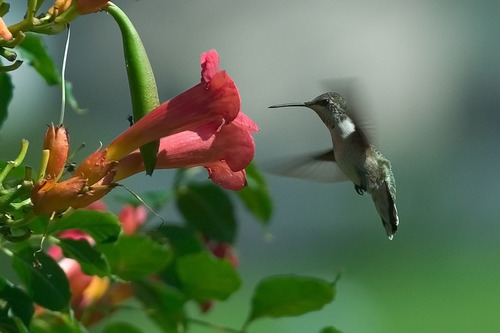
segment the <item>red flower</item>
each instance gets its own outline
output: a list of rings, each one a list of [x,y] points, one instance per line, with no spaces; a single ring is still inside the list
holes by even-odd
[[[104,175],[112,168],[109,164],[118,160],[114,182],[144,170],[139,152],[134,150],[149,142],[161,139],[157,165],[157,169],[203,166],[208,170],[210,178],[216,183],[228,189],[238,190],[244,187],[246,182],[245,168],[253,158],[255,149],[254,141],[250,133],[257,131],[258,127],[253,121],[240,111],[240,97],[237,87],[227,73],[219,69],[219,60],[216,51],[212,50],[201,55],[202,79],[199,84],[163,104],[145,116],[115,139],[106,149],[96,152],[80,165],[74,175],[88,178],[90,184]]]
[[[118,217],[121,223],[124,234],[134,234],[141,225],[146,221],[147,215],[146,209],[142,206],[135,207],[130,205],[125,205],[119,213]]]
[[[75,260],[64,257],[61,248],[56,245],[52,245],[47,252],[54,260],[56,260],[65,273],[69,282],[71,293],[71,304],[77,318],[80,318],[89,306],[94,305],[98,305],[103,308],[111,308],[115,305],[120,303],[132,296],[133,292],[131,288],[128,284],[118,284],[110,285],[110,279],[85,274],[81,269],[79,263]],[[146,212],[143,206],[134,207],[129,205],[125,205],[120,212],[118,216],[125,234],[133,234],[141,224],[145,222],[146,218]],[[79,230],[74,229],[64,231],[58,234],[58,238],[83,239],[87,240],[91,244],[95,244],[94,240],[87,234]],[[101,319],[104,315],[97,310],[91,313],[87,321],[87,325],[93,323]],[[106,210],[106,206],[101,202],[97,201],[86,208],[93,210]]]
[[[48,214],[71,207],[82,208],[103,197],[115,186],[117,181],[144,170],[142,159],[136,150],[147,143],[161,139],[157,168],[184,168],[196,166],[203,166],[208,170],[210,179],[224,188],[235,190],[242,189],[246,184],[245,168],[253,159],[255,146],[251,133],[257,131],[258,127],[253,121],[240,111],[240,96],[236,85],[227,73],[219,69],[219,59],[216,51],[212,50],[201,55],[201,82],[193,87],[161,105],[142,118],[111,142],[108,147],[92,154],[80,164],[70,179],[59,183],[51,176],[38,182],[32,192],[31,197],[36,214]],[[63,152],[58,145],[52,144],[47,146],[52,155],[57,150],[58,156],[53,163],[49,161],[51,174],[61,170],[67,157],[67,149]],[[68,140],[62,127],[55,129],[51,127],[46,137],[54,142],[66,139],[64,144],[68,147]]]
[[[250,119],[240,112],[236,119],[229,124],[224,126],[217,132],[211,135],[212,129],[210,124],[193,131],[186,131],[166,137],[161,139],[156,169],[185,168],[197,166],[203,166],[208,170],[210,179],[222,187],[232,190],[240,190],[246,185],[245,168],[253,158],[255,147],[251,132],[258,130],[257,126]],[[136,173],[144,171],[141,155],[139,151],[135,151],[119,161],[116,175],[114,180],[117,181]]]
[[[47,12],[52,15],[59,16],[63,14],[69,19],[63,23],[67,23],[79,15],[82,15],[94,13],[104,9],[108,4],[108,0],[56,0],[53,5],[49,8]]]

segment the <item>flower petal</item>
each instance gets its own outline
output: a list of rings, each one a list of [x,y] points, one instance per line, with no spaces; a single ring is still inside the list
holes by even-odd
[[[239,115],[234,119],[232,123],[236,125],[245,129],[250,132],[255,132],[259,131],[259,128],[255,122],[245,114],[241,111],[237,114]]]
[[[124,234],[134,234],[139,227],[146,221],[147,216],[147,212],[143,206],[139,206],[135,207],[131,205],[125,205],[121,210],[118,217],[122,225],[123,230]]]
[[[82,177],[88,179],[88,184],[93,185],[104,177],[108,174],[113,171],[114,167],[116,166],[116,162],[110,161],[107,158],[107,150],[99,150],[92,154],[83,161],[77,168],[73,174],[73,177]]]
[[[232,172],[238,172],[242,170],[250,163],[253,158],[255,150],[254,140],[247,129],[239,126],[233,122],[224,126],[217,132],[207,139],[204,139],[208,127],[211,132],[210,125],[201,127],[195,131],[187,131],[166,137],[160,140],[160,146],[156,169],[181,168],[185,168],[197,166],[212,167],[214,173],[219,174],[220,167],[217,163],[223,161],[225,166]],[[139,151],[136,151],[121,159],[118,163],[114,182],[143,171],[144,167]],[[244,181],[239,184],[244,186]],[[227,174],[224,178],[228,178]]]
[[[49,214],[64,210],[71,206],[72,202],[87,184],[87,180],[85,178],[77,177],[73,177],[63,182],[57,183],[52,179],[44,179],[37,183],[33,188],[30,196],[34,206],[34,212],[37,214]]]
[[[209,173],[209,177],[213,182],[222,187],[226,189],[235,191],[243,189],[246,185],[246,174],[245,170],[234,172],[225,162],[221,161],[212,164],[206,167]]]
[[[201,65],[202,69],[201,76],[201,82],[210,82],[214,75],[219,71],[220,71],[219,66],[219,58],[218,54],[216,50],[211,50],[204,53],[200,56]]]
[[[108,0],[77,0],[77,9],[78,13],[82,15],[96,12],[102,9],[108,4]]]
[[[108,160],[117,160],[145,144],[163,137],[184,131],[195,129],[203,125],[217,120],[221,122],[229,122],[236,118],[240,108],[240,101],[239,94],[233,81],[226,72],[220,71],[214,76],[209,84],[201,83],[183,93],[164,103],[141,119],[115,139],[108,147]]]
[[[69,151],[69,137],[67,131],[63,125],[58,126],[50,125],[47,130],[44,140],[43,145],[43,149],[49,150],[50,154],[48,163],[46,169],[46,173],[47,177],[54,178],[60,173],[65,166]]]

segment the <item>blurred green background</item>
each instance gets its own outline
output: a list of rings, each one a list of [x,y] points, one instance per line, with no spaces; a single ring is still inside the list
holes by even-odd
[[[393,241],[388,241],[370,198],[358,196],[350,183],[322,184],[268,175],[268,181],[275,200],[275,215],[269,227],[265,230],[242,209],[238,245],[244,288],[225,303],[218,303],[210,314],[201,318],[239,328],[247,315],[252,290],[261,278],[275,274],[298,274],[333,279],[339,270],[343,270],[335,301],[320,311],[300,317],[258,321],[250,326],[250,332],[316,332],[330,324],[345,332],[500,332],[500,234],[499,213],[500,39],[500,1],[487,1],[284,1],[199,0],[187,1],[150,0],[146,1],[117,1],[139,30],[156,73],[161,100],[167,100],[199,81],[199,54],[213,48],[219,52],[222,67],[228,71],[240,89],[243,111],[259,124],[261,131],[255,135],[257,163],[330,147],[329,133],[314,112],[304,109],[267,109],[271,104],[309,100],[326,90],[321,80],[343,77],[356,77],[363,88],[363,95],[378,148],[391,160],[397,183],[400,228]],[[79,18],[73,22],[67,76],[81,105],[89,110],[84,117],[68,112],[65,123],[69,129],[73,148],[84,141],[88,147],[75,158],[80,160],[127,128],[131,107],[118,27],[107,14],[100,13]],[[31,141],[27,162],[36,167],[40,159],[42,140],[47,124],[59,120],[60,90],[48,87],[27,65],[13,73],[16,89],[9,116],[0,133],[0,155],[3,159],[15,157],[22,137]],[[140,174],[124,182],[136,192],[171,186],[173,171],[158,171],[152,179]],[[55,59],[61,62],[65,35],[46,38]],[[15,3],[5,20],[11,24],[22,18],[24,7]],[[130,312],[124,311],[116,316],[130,320]],[[194,327],[193,332],[214,332],[209,329]],[[116,210],[112,192],[107,202]]]

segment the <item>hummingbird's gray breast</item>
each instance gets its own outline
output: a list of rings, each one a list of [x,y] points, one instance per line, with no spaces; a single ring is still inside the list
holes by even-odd
[[[366,186],[366,179],[364,179],[372,168],[375,167],[376,162],[370,158],[369,150],[369,146],[361,134],[357,130],[354,123],[349,117],[346,117],[340,121],[330,130],[332,139],[333,148],[335,156],[335,160],[339,167],[350,180],[355,184],[359,186]]]

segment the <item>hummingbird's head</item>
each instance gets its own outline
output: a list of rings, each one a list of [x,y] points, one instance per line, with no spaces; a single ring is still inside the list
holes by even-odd
[[[346,100],[339,94],[334,92],[329,92],[322,94],[310,101],[301,103],[293,103],[281,104],[270,106],[270,108],[291,107],[307,107],[315,111],[326,125],[330,128],[332,128],[344,118],[348,115],[348,109]]]
[[[304,103],[304,106],[308,107],[315,111],[327,126],[332,127],[337,123],[339,123],[344,117],[348,115],[348,108],[346,100],[339,94],[334,92],[328,92],[318,96],[312,100]]]

